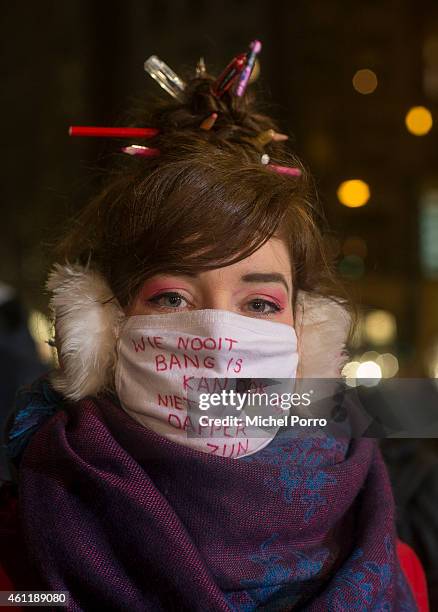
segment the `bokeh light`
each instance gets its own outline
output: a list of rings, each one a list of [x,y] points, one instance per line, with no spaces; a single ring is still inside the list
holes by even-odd
[[[378,84],[378,80],[376,74],[372,70],[368,69],[360,69],[354,74],[352,81],[354,89],[358,92],[365,95],[369,94],[374,92]]]
[[[385,353],[378,356],[375,362],[380,366],[383,378],[390,378],[396,375],[399,369],[399,364],[398,360],[396,356],[390,353]]]
[[[341,372],[341,376],[345,378],[346,384],[351,387],[356,387],[356,377],[358,368],[360,365],[359,361],[354,360],[345,364]]]
[[[344,378],[347,385],[351,387],[356,387],[357,385],[370,386],[374,386],[378,384],[382,378],[382,371],[380,367],[376,362],[371,360],[367,361],[362,361],[354,360],[347,363],[342,370],[341,374]]]
[[[382,376],[382,372],[380,366],[376,362],[372,361],[365,361],[360,363],[359,367],[357,368],[356,377],[360,379],[360,384],[367,386],[373,386],[377,384],[381,380]]]
[[[385,345],[390,343],[395,339],[397,331],[396,319],[392,313],[384,310],[373,310],[366,315],[365,320],[365,336],[370,343],[377,345]]]
[[[366,352],[362,354],[359,360],[360,362],[371,361],[376,361],[380,355],[377,351],[366,351]]]
[[[363,275],[365,270],[365,266],[362,258],[356,255],[348,255],[339,262],[338,267],[339,272],[342,277],[347,279],[354,280],[361,278]]]
[[[351,208],[361,207],[367,203],[370,197],[370,189],[368,185],[365,181],[358,179],[353,179],[342,182],[338,188],[337,195],[340,202],[344,205]]]
[[[45,363],[52,364],[56,362],[56,350],[48,344],[47,340],[53,336],[53,326],[49,319],[41,312],[37,310],[32,310],[29,315],[27,323],[29,331],[35,343],[39,356]]]
[[[367,256],[368,251],[366,242],[362,238],[353,236],[346,239],[343,245],[342,250],[345,256],[355,255],[363,259]]]
[[[408,130],[411,133],[418,136],[426,135],[431,129],[433,124],[432,114],[426,107],[422,106],[417,106],[411,108],[408,112],[405,118],[405,123]]]

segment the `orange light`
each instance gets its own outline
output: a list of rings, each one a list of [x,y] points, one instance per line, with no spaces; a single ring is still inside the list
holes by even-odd
[[[337,195],[340,202],[345,206],[353,208],[360,207],[366,204],[370,197],[370,190],[367,183],[358,179],[348,180],[341,183],[337,191]]]
[[[352,80],[353,86],[355,90],[362,94],[366,95],[374,92],[378,84],[378,80],[376,74],[372,70],[368,69],[359,69],[355,74]]]
[[[407,128],[409,132],[417,136],[425,135],[431,130],[433,123],[432,115],[430,111],[425,107],[421,106],[417,106],[411,108],[408,112],[405,118],[405,123]]]

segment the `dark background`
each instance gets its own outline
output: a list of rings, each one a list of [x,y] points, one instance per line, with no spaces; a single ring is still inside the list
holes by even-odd
[[[143,70],[144,59],[155,53],[181,75],[193,71],[199,56],[204,55],[209,73],[218,74],[234,55],[245,50],[252,39],[259,38],[263,44],[260,76],[255,86],[272,106],[272,113],[315,175],[326,212],[337,238],[332,240],[346,281],[365,313],[371,309],[383,309],[394,315],[398,334],[385,346],[375,346],[363,337],[352,350],[358,360],[364,351],[392,352],[400,362],[399,376],[421,376],[429,374],[438,361],[431,353],[438,342],[438,254],[435,259],[435,273],[425,273],[421,260],[420,213],[424,194],[437,189],[438,59],[426,55],[426,45],[438,41],[438,6],[436,2],[319,0],[311,2],[270,2],[142,1],[2,2],[3,44],[2,150],[3,194],[0,253],[0,280],[14,287],[26,308],[48,313],[44,284],[51,261],[50,246],[75,211],[99,188],[99,170],[107,165],[111,144],[94,139],[70,139],[68,125],[113,125],[121,121],[133,100],[151,93],[167,96]],[[372,193],[368,205],[354,209],[340,205],[336,193],[340,182],[355,177],[368,182]],[[410,106],[426,105],[437,119],[431,131],[424,137],[409,134],[403,121]],[[373,69],[378,78],[378,87],[373,94],[362,95],[352,87],[352,76],[361,68]],[[345,258],[345,240],[358,237],[367,250],[358,268]],[[431,238],[438,243],[437,223]],[[435,78],[435,89],[425,82]]]

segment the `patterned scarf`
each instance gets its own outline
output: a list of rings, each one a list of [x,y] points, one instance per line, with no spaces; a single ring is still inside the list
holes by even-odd
[[[34,405],[34,421],[30,407],[18,413],[10,435],[11,443],[16,444],[28,420],[32,434],[20,464],[20,497],[22,525],[30,554],[42,579],[42,589],[69,591],[71,610],[183,611],[274,611],[417,610],[397,558],[393,500],[389,480],[375,440],[366,439],[348,440],[325,436],[294,440],[284,428],[263,451],[237,460],[203,453],[171,442],[138,424],[121,409],[115,396],[99,398],[87,398],[55,412],[49,408],[46,417],[40,420],[41,406]]]

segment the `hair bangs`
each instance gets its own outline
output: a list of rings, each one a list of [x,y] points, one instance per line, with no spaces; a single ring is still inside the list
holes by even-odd
[[[286,212],[289,199],[284,191],[284,180],[255,164],[240,168],[230,168],[228,164],[212,163],[201,163],[190,165],[177,163],[169,165],[158,173],[149,175],[137,192],[131,216],[133,220],[130,224],[125,220],[124,244],[120,244],[125,264],[129,264],[130,270],[135,265],[135,279],[131,278],[131,293],[136,291],[146,278],[161,273],[191,274],[232,264],[251,255],[276,233]],[[118,290],[123,293],[123,288],[119,286]]]

